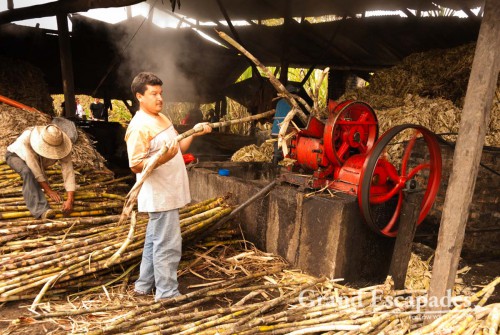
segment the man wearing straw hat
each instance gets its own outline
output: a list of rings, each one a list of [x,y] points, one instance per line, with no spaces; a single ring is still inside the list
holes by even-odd
[[[180,294],[178,290],[177,269],[181,256],[182,241],[179,218],[179,209],[191,201],[188,178],[181,152],[185,152],[191,144],[193,137],[208,133],[212,130],[207,124],[203,124],[203,131],[176,142],[177,134],[169,118],[161,113],[163,105],[162,90],[163,81],[152,73],[142,72],[135,77],[131,85],[132,93],[139,102],[140,108],[129,123],[125,137],[131,170],[136,173],[139,179],[149,159],[167,143],[171,146],[160,158],[155,168],[149,177],[145,179],[138,196],[138,211],[149,213],[149,221],[147,227],[139,277],[135,284],[135,295],[141,295],[150,294],[155,287],[155,300],[174,297]]]
[[[50,124],[45,126],[37,126],[28,128],[17,138],[15,142],[8,146],[5,158],[8,165],[22,177],[23,183],[22,191],[24,199],[29,210],[33,217],[45,219],[55,217],[55,211],[51,209],[45,196],[47,195],[50,199],[57,203],[61,203],[61,196],[50,187],[45,173],[45,169],[59,161],[61,168],[65,188],[67,192],[67,199],[63,202],[62,211],[65,215],[73,211],[74,193],[76,187],[75,178],[71,157],[72,142],[69,136],[56,124]]]

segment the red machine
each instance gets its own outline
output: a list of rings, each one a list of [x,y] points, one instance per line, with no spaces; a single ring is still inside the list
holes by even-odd
[[[317,118],[311,117],[306,127],[292,138],[288,157],[296,161],[290,172],[283,174],[284,181],[304,187],[316,189],[326,188],[357,196],[362,214],[369,226],[376,232],[386,236],[396,236],[399,216],[406,191],[423,191],[423,199],[417,224],[421,223],[431,208],[439,188],[441,176],[441,156],[439,146],[433,133],[424,127],[410,124],[393,127],[378,139],[378,121],[372,108],[364,102],[356,101],[346,101],[338,104],[331,101],[329,105],[329,117],[325,124]],[[419,150],[415,150],[416,144],[423,139],[423,143]]]

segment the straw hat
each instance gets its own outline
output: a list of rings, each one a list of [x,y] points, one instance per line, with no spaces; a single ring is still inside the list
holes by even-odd
[[[50,124],[46,126],[36,126],[32,131],[30,137],[30,144],[34,151],[41,156],[51,159],[60,159],[66,157],[70,152],[72,148],[72,144],[70,138],[57,126],[53,124]]]

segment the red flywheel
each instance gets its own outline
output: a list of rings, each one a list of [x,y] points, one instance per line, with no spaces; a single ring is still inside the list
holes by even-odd
[[[355,154],[363,154],[369,151],[377,139],[378,133],[378,122],[374,110],[366,103],[359,101],[354,101],[348,100],[334,106],[325,125],[324,136],[324,141],[325,153],[329,160],[338,166],[340,166],[351,156]]]
[[[358,191],[358,202],[363,216],[368,225],[376,232],[386,236],[393,237],[397,235],[399,218],[406,191],[421,192],[422,196],[421,206],[417,224],[421,223],[431,209],[439,189],[442,169],[442,163],[439,145],[434,134],[425,127],[411,124],[406,124],[391,128],[379,138],[367,156],[362,169]]]

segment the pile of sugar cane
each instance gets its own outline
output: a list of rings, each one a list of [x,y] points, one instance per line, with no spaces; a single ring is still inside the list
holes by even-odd
[[[29,63],[22,60],[8,58],[0,55],[0,94],[6,97],[22,103],[26,105],[37,109],[46,113],[53,113],[52,99],[49,93],[48,86],[44,78],[44,74],[40,69]]]
[[[130,185],[125,182],[133,176],[128,176],[116,179],[111,171],[105,168],[101,170],[95,170],[89,167],[75,169],[75,176],[78,187],[75,193],[74,211],[69,217],[96,216],[108,215],[120,213],[123,203],[124,197]],[[22,192],[22,178],[4,162],[0,162],[0,224],[5,224],[6,220],[12,220],[22,218],[26,218],[25,223],[30,224],[36,222],[32,217],[25,204]],[[65,194],[61,171],[59,165],[56,164],[45,171],[49,183],[54,190],[59,191],[60,195]],[[48,198],[50,207],[56,211],[56,218],[62,218],[62,214],[60,210],[61,205],[54,202]],[[17,226],[22,225],[22,221],[10,221],[13,226]],[[1,239],[5,240],[4,235]]]
[[[350,99],[361,100],[366,102],[375,109],[379,124],[381,134],[393,126],[406,123],[423,125],[438,134],[448,134],[443,137],[452,142],[456,141],[460,120],[475,49],[475,44],[469,44],[458,47],[442,50],[431,50],[426,52],[413,54],[405,58],[396,66],[376,72],[370,82],[369,86],[346,92],[339,100],[341,101]],[[498,80],[492,104],[489,120],[486,131],[485,146],[500,147],[500,80]]]
[[[50,123],[52,118],[48,114],[28,111],[0,103],[0,131],[2,135],[0,139],[0,160],[4,159],[5,153],[8,146],[15,141],[22,132],[29,127],[46,125]],[[92,167],[95,169],[105,169],[105,158],[93,147],[93,142],[86,133],[77,128],[78,138],[72,149],[72,161],[74,166],[78,168],[87,168]]]
[[[42,306],[43,313],[19,318],[11,323],[10,330],[18,330],[36,323],[50,322],[59,326],[53,333],[98,334],[320,334],[435,334],[474,334],[480,330],[485,334],[498,334],[500,304],[485,304],[499,282],[498,278],[471,297],[454,296],[451,311],[433,315],[437,318],[428,326],[424,326],[424,318],[432,316],[423,310],[427,303],[425,290],[395,290],[390,276],[383,284],[357,289],[343,285],[337,280],[312,277],[293,270],[286,269],[286,264],[277,256],[261,252],[251,246],[244,249],[222,243],[212,245],[199,246],[191,252],[191,256],[179,272],[181,277],[186,273],[191,273],[202,279],[202,283],[193,285],[191,290],[183,295],[155,303],[152,297],[140,298],[130,296],[118,286],[101,289],[97,292],[75,297],[68,303],[53,302]]]
[[[247,146],[243,147],[234,153],[231,158],[231,161],[236,162],[271,162],[273,157],[274,151],[274,141],[267,141],[262,144],[258,146],[254,144]]]
[[[56,218],[51,220],[33,219],[26,207],[21,192],[21,179],[4,163],[0,163],[0,182],[3,186],[0,190],[0,302],[36,298],[36,303],[45,295],[64,294],[90,288],[119,280],[130,272],[125,270],[136,266],[141,257],[147,221],[147,217],[143,215],[132,220],[133,234],[127,225],[118,225],[119,217],[129,185],[123,182],[129,177],[115,179],[110,171],[78,170],[77,177],[78,188],[75,194],[74,212],[67,218],[58,210]],[[181,229],[184,242],[195,240],[198,234],[232,211],[225,202],[224,197],[204,201],[181,209]],[[61,192],[62,186],[60,171],[47,170],[51,186]],[[122,245],[127,239],[128,243],[118,260],[110,265],[108,260]],[[61,206],[50,202],[53,209]]]
[[[442,134],[444,139],[450,142],[456,142],[461,116],[462,109],[474,54],[475,44],[469,44],[445,50],[432,50],[427,52],[412,54],[404,59],[396,66],[376,72],[371,79],[369,86],[346,92],[338,101],[353,100],[363,100],[375,109],[379,125],[379,131],[380,135],[394,126],[409,123],[425,126],[436,134]],[[500,79],[494,94],[490,120],[486,128],[485,146],[500,147]],[[241,149],[233,155],[231,160],[248,162],[261,161],[272,162],[272,153],[266,145],[259,147],[253,145]],[[393,142],[409,141],[409,135],[399,134]],[[321,111],[319,117],[325,120],[329,117],[327,109]],[[400,147],[395,147],[389,150],[389,155],[395,156]]]
[[[432,275],[432,260],[434,256],[434,251],[432,251],[432,255],[426,259],[423,259],[422,255],[412,252],[409,262],[405,282],[405,287],[411,289],[419,289],[428,290],[430,287],[430,283]],[[458,270],[453,288],[454,294],[471,295],[473,288],[465,284],[464,281],[460,276],[468,272],[472,268],[468,266],[464,266]]]

